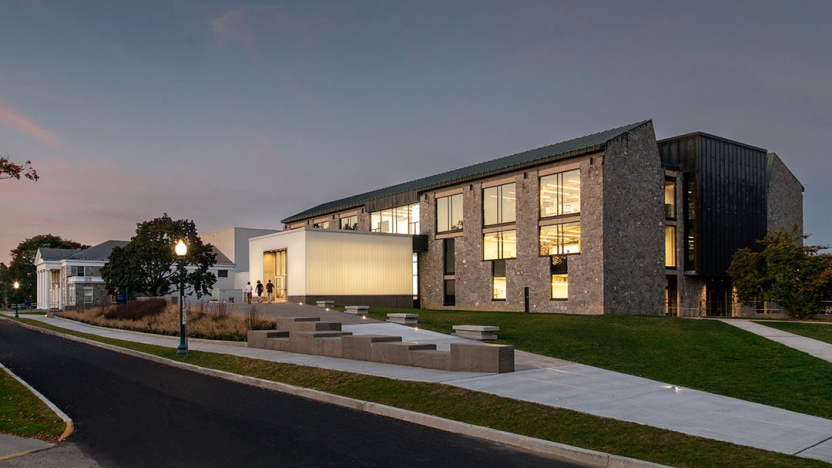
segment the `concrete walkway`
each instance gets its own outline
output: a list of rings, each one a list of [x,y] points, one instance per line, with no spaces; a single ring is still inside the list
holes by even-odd
[[[724,323],[729,324],[744,330],[806,353],[832,363],[832,344],[794,334],[748,320],[732,319],[719,319]]]
[[[568,409],[748,446],[832,462],[832,420],[802,414],[587,366],[522,352],[516,352],[516,372],[501,374],[461,373],[305,355],[244,347],[216,341],[190,340],[189,349],[249,357],[258,359],[312,366],[406,380],[438,382],[515,399]],[[460,338],[384,322],[344,325],[344,330],[359,334],[390,334],[403,336],[405,340],[436,343],[439,350]],[[173,347],[178,345],[178,338],[127,332],[91,326],[67,320],[42,316],[29,317],[64,328],[119,339]]]

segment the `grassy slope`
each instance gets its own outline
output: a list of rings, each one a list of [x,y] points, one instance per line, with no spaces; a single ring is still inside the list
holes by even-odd
[[[760,321],[757,323],[791,333],[803,336],[828,343],[832,344],[832,324],[822,323],[806,323],[784,322]]]
[[[65,430],[66,424],[39,399],[24,386],[4,371],[0,369],[0,432],[25,437],[32,437],[44,440],[55,441]]]
[[[64,330],[30,320],[22,320],[29,324],[196,365],[328,392],[362,400],[369,401],[538,438],[675,466],[797,467],[828,466],[824,463],[706,439],[654,428],[531,403],[523,402],[435,383],[410,382],[309,367],[194,351],[184,357],[178,356],[175,349],[115,340]]]
[[[513,345],[517,349],[723,395],[832,419],[832,364],[718,321],[639,316],[575,316],[571,315],[419,310],[419,327],[450,334],[453,325],[465,324],[498,325],[500,341]],[[370,316],[383,320],[392,309],[372,308]]]

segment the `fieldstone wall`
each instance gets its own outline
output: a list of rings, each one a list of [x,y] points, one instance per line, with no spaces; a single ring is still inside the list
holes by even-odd
[[[768,183],[767,204],[767,222],[769,231],[784,228],[790,229],[796,224],[801,227],[799,232],[803,232],[803,187],[782,161],[776,153],[768,153],[770,170]]]
[[[421,231],[429,236],[429,250],[420,255],[420,289],[422,308],[525,311],[525,288],[529,288],[529,312],[551,312],[585,314],[604,314],[603,273],[603,215],[601,153],[536,168],[499,176],[461,185],[463,197],[463,235],[455,238],[456,269],[456,307],[443,306],[444,294],[443,239],[437,239],[435,231],[435,192],[420,198]],[[569,256],[569,300],[551,300],[551,286],[550,257],[539,255],[539,170],[562,167],[566,170],[573,169],[576,164],[580,166],[582,199],[581,203],[582,253]],[[491,181],[511,178],[516,185],[516,221],[513,227],[517,233],[517,258],[506,260],[506,300],[492,300],[492,261],[483,261],[482,186]],[[513,226],[505,226],[505,230],[511,230]]]
[[[647,124],[607,143],[604,157],[603,178],[604,221],[603,225],[604,263],[605,313],[663,315],[665,271],[664,258],[664,222],[663,183],[664,177],[652,124]]]

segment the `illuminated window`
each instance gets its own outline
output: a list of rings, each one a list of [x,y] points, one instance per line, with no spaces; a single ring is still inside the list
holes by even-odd
[[[667,219],[676,219],[676,185],[675,180],[665,180],[664,185],[664,195],[665,217]]]
[[[418,234],[419,224],[419,207],[417,203],[413,205],[406,205],[387,209],[371,213],[371,231],[378,232],[408,234]]]
[[[352,216],[344,217],[340,219],[340,230],[357,230],[358,218],[357,214]]]
[[[666,268],[676,268],[677,265],[676,260],[676,226],[665,226],[665,250]]]
[[[547,217],[574,214],[580,213],[581,207],[581,196],[580,171],[576,169],[571,171],[549,175],[540,178],[540,217]]]
[[[487,188],[483,190],[483,218],[485,226],[498,224],[515,222],[516,218],[516,194],[515,183],[508,184]]]
[[[458,194],[436,199],[437,221],[437,232],[443,232],[454,231],[463,229],[463,205],[462,194]]]
[[[483,234],[483,260],[492,260],[512,258],[516,258],[516,230],[510,230],[498,232]]]
[[[494,260],[492,264],[492,300],[506,300],[506,260]]]
[[[540,227],[540,255],[543,256],[580,253],[580,237],[581,231],[580,226],[580,222],[566,223]]]
[[[329,227],[329,221],[324,221],[322,222],[318,222],[313,224],[313,228],[326,229],[330,228]]]
[[[551,298],[562,300],[568,299],[568,257],[564,256],[552,256],[551,273]]]

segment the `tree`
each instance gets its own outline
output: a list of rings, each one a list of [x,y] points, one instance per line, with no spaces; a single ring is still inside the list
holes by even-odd
[[[18,298],[22,300],[26,298],[32,299],[36,298],[37,290],[37,282],[36,267],[33,263],[39,248],[85,249],[90,247],[71,240],[67,240],[51,234],[33,236],[21,242],[16,248],[10,251],[11,260],[8,266],[0,268],[0,285],[2,285],[2,293],[5,298],[14,299],[15,295],[12,286],[16,280],[21,284],[17,294]]]
[[[21,176],[30,180],[37,181],[39,177],[36,171],[28,160],[22,165],[11,162],[8,156],[0,156],[0,180],[9,179],[13,179],[20,180]]]
[[[188,293],[193,292],[199,297],[208,294],[216,281],[215,275],[209,272],[209,268],[215,264],[216,255],[211,244],[203,244],[197,233],[196,225],[190,220],[173,220],[165,213],[162,217],[137,224],[136,234],[126,246],[113,248],[107,264],[102,268],[102,277],[109,292],[113,293],[118,289],[128,288],[130,295],[163,296],[178,290],[179,279],[178,258],[174,251],[174,246],[181,238],[188,246],[185,262],[188,267],[185,282]]]
[[[802,246],[802,240],[809,237],[800,232],[800,227],[796,225],[791,229],[780,229],[771,232],[758,242],[764,246],[762,251],[756,252],[746,248],[738,250],[734,255],[728,271],[731,277],[739,299],[747,305],[755,301],[773,301],[783,308],[790,316],[801,319],[813,316],[821,310],[823,300],[829,298],[832,293],[832,255],[820,252],[829,246]]]

